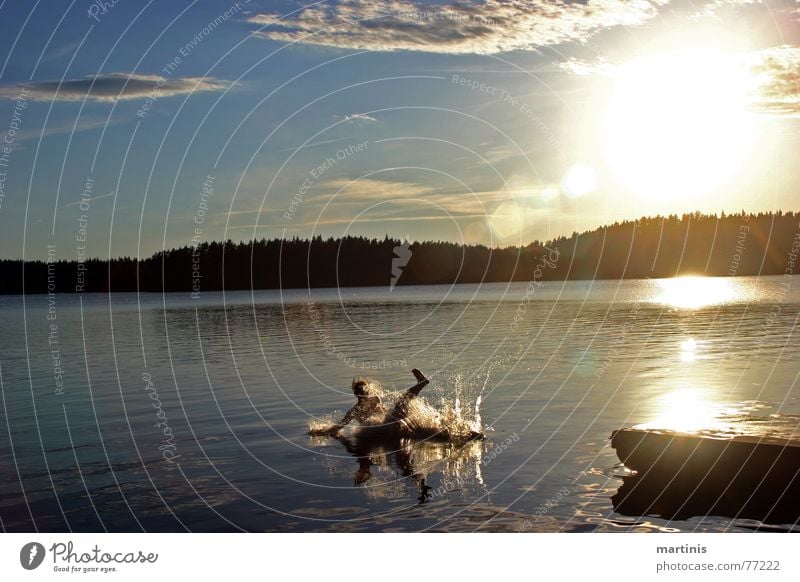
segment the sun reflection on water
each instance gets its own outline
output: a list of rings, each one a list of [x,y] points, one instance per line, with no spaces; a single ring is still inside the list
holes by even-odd
[[[698,346],[697,342],[692,338],[690,338],[682,342],[680,346],[681,350],[680,358],[683,363],[693,363],[696,359],[696,351]]]
[[[721,417],[730,412],[727,408],[708,398],[707,391],[691,388],[683,388],[663,394],[657,401],[656,415],[653,420],[637,427],[644,429],[658,429],[692,433],[703,431],[723,431],[726,427],[726,423],[722,421]]]
[[[661,279],[657,281],[660,292],[655,298],[656,301],[673,307],[691,309],[727,303],[742,298],[742,292],[727,278],[687,276],[668,279]]]
[[[732,402],[721,400],[724,396],[707,387],[699,387],[688,385],[661,394],[653,399],[648,421],[634,426],[635,429],[683,433],[721,438],[756,437],[760,439],[771,438],[795,440],[800,439],[800,415],[767,413],[772,406],[761,401],[751,400]]]

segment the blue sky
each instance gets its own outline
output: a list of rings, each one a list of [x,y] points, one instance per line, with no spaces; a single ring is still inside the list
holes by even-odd
[[[0,163],[0,256],[42,258],[53,243],[60,258],[75,258],[82,223],[89,256],[145,255],[198,240],[351,234],[453,240],[497,245],[520,244],[652,213],[798,209],[800,171],[795,161],[800,125],[800,5],[796,2],[689,2],[604,0],[579,2],[466,1],[462,2],[231,2],[100,2],[4,2],[0,7],[0,44],[6,57],[0,70],[0,138],[8,148]]]

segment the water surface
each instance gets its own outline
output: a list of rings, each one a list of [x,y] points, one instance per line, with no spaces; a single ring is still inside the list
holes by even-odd
[[[614,429],[641,424],[679,430],[795,436],[800,407],[795,386],[800,369],[795,328],[800,309],[800,277],[527,283],[414,287],[300,290],[189,294],[0,296],[2,404],[0,423],[0,520],[6,531],[440,531],[722,531],[751,529],[763,524],[730,516],[699,516],[681,520],[615,514],[611,500],[626,476],[607,440]],[[386,448],[306,435],[309,423],[341,414],[355,401],[348,387],[354,375],[370,375],[392,390],[412,385],[411,367],[420,367],[434,382],[422,392],[431,404],[473,410],[478,397],[487,440],[462,447],[432,443]],[[792,523],[768,526],[790,530]]]

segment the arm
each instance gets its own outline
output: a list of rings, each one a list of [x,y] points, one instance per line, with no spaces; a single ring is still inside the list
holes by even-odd
[[[330,435],[334,436],[352,420],[355,414],[355,410],[358,406],[358,404],[352,408],[348,411],[340,422],[332,426],[328,431]]]

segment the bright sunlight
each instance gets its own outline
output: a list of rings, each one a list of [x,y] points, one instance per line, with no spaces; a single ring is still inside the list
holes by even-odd
[[[608,162],[618,180],[639,196],[654,197],[686,198],[711,191],[733,175],[749,152],[754,132],[754,117],[748,110],[748,97],[754,89],[755,81],[733,55],[714,50],[695,49],[660,54],[634,60],[618,68],[615,75],[617,83],[611,97],[605,122],[605,149]]]

